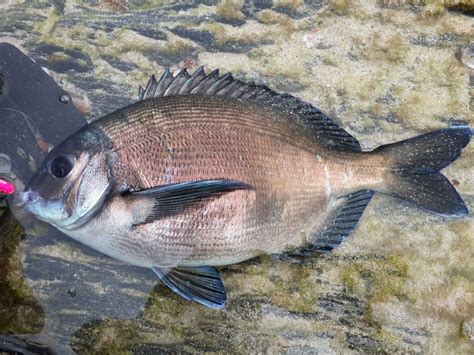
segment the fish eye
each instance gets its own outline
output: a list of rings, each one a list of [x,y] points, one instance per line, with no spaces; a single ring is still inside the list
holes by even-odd
[[[65,178],[70,173],[73,168],[74,164],[74,162],[72,158],[68,156],[61,156],[54,158],[50,163],[50,167],[49,165],[51,175],[56,178],[59,179]]]

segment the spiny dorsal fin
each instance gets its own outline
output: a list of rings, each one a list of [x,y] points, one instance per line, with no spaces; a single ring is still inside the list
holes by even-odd
[[[318,253],[328,252],[337,247],[350,235],[355,228],[369,202],[373,196],[374,192],[370,190],[360,190],[339,198],[346,200],[339,204],[339,207],[332,213],[332,217],[323,231],[315,237],[308,245],[285,254],[291,256],[307,256]]]
[[[164,96],[168,96],[177,95],[179,91],[183,86],[189,79],[191,77],[187,70],[180,70],[176,75],[173,80],[170,84],[166,89],[163,95]]]
[[[201,66],[191,75],[184,68],[172,74],[167,68],[158,82],[153,75],[150,79],[145,89],[139,87],[139,100],[174,95],[210,95],[251,101],[278,109],[291,114],[299,124],[309,128],[314,134],[316,139],[330,147],[341,150],[361,151],[361,147],[358,141],[334,122],[320,110],[308,103],[287,93],[280,94],[263,85],[256,84],[252,82],[246,83],[233,77],[231,73],[219,76],[219,70],[215,70],[207,75]]]

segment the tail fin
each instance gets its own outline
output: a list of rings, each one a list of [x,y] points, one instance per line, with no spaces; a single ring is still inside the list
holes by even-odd
[[[454,127],[436,131],[396,143],[382,146],[373,151],[384,154],[392,163],[393,173],[388,179],[385,193],[416,204],[436,214],[444,216],[463,216],[468,214],[468,210],[460,196],[448,179],[438,172],[457,159],[460,155],[462,150],[469,142],[472,136],[472,130],[467,127]]]

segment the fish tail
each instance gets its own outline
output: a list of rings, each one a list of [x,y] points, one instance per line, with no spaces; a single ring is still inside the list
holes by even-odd
[[[472,136],[473,132],[469,127],[461,126],[436,131],[392,144],[381,146],[374,151],[381,153],[391,162],[392,169],[387,179],[383,192],[396,197],[415,204],[436,214],[444,216],[459,217],[467,215],[469,212],[464,202],[450,181],[443,175],[439,171],[449,165],[459,157],[463,148],[468,144]]]

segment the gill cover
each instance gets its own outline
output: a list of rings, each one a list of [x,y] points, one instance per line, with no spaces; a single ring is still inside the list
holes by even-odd
[[[68,216],[66,223],[62,225],[62,228],[69,230],[78,228],[86,223],[99,212],[113,188],[113,179],[110,167],[105,154],[100,154],[92,157],[89,162],[85,167],[82,174],[74,183],[66,199],[65,205]]]

